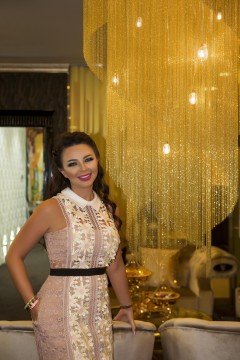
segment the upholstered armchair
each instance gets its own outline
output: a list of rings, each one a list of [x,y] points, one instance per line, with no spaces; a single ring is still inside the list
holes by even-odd
[[[129,324],[121,321],[113,321],[114,351],[114,360],[151,360],[152,358],[154,343],[154,335],[156,328],[153,324],[141,321],[136,321],[136,335],[133,335]],[[38,356],[37,352],[32,323],[31,321],[0,321],[0,359],[5,360],[38,360]]]
[[[33,330],[32,322],[27,320],[25,321],[0,321],[0,359],[22,360],[39,360],[38,356],[36,346]]]
[[[176,319],[172,319],[167,321],[158,328],[161,335],[161,342],[163,350],[163,356],[164,360],[200,360],[204,359],[217,360],[239,360],[240,356],[240,322],[220,321],[209,321],[197,319],[185,318],[180,318]]]
[[[133,335],[129,324],[125,322],[119,321],[113,321],[114,350],[114,360],[151,360],[153,352],[154,344],[154,334],[157,328],[152,323],[140,321],[136,320],[136,333],[137,334]]]
[[[230,277],[236,273],[239,267],[239,261],[231,254],[217,247],[211,247],[211,267],[210,272],[206,276],[206,267],[207,261],[205,249],[195,249],[192,245],[188,245],[180,249],[168,249],[140,248],[141,259],[141,263],[147,268],[152,271],[152,275],[144,286],[147,288],[156,288],[165,283],[181,295],[177,302],[177,306],[204,312],[212,317],[213,311],[214,299],[213,292],[211,288],[211,278]]]

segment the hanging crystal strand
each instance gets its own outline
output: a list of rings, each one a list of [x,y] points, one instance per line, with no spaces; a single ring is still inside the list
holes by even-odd
[[[101,63],[104,31],[98,31],[104,22],[99,20],[99,10],[108,14],[107,29],[108,33],[107,94],[108,104],[106,137],[108,168],[111,176],[127,197],[128,235],[133,247],[137,248],[142,235],[145,237],[144,244],[152,245],[152,240],[148,236],[148,227],[157,219],[157,246],[161,248],[178,245],[178,232],[183,233],[187,241],[199,247],[210,246],[210,228],[222,221],[232,209],[237,198],[237,68],[237,39],[236,35],[237,13],[237,0],[226,4],[219,0],[206,2],[199,1],[175,0],[171,2],[153,0],[149,2],[138,1],[98,2],[89,0],[84,2],[84,6],[89,6],[90,28],[86,32],[91,41],[84,41],[86,48],[94,46],[94,50],[89,50],[87,61],[91,69],[92,63],[91,57]],[[131,226],[134,218],[145,226]],[[162,152],[164,143],[171,151],[167,154]],[[100,77],[101,69],[94,72]],[[221,17],[216,17],[221,7]],[[99,55],[93,54],[99,50]]]

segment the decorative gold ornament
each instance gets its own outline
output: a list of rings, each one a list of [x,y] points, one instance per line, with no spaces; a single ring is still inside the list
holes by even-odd
[[[146,281],[152,273],[152,272],[139,264],[135,258],[136,257],[132,257],[126,265],[126,274],[129,281],[133,281],[142,282]]]
[[[138,252],[139,246],[164,248],[175,247],[189,243],[202,247],[206,245],[209,251],[211,243],[211,229],[220,222],[232,211],[238,197],[238,102],[237,79],[237,19],[238,1],[165,0],[133,1],[125,0],[113,1],[85,0],[84,5],[84,48],[85,58],[91,70],[102,80],[107,80],[107,165],[110,175],[127,196],[127,237],[133,252]],[[167,155],[162,152],[166,139],[172,150]],[[193,88],[196,95],[194,105],[188,101]],[[218,14],[221,8],[221,22]]]
[[[133,302],[133,308],[134,314],[137,318],[139,316],[139,312],[141,313],[145,312],[146,308],[145,304],[143,302],[146,297],[145,291],[142,287],[143,283],[152,275],[152,272],[144,267],[138,263],[134,254],[129,254],[128,259],[129,259],[125,267],[126,269],[126,273],[129,284],[129,287],[131,298]]]

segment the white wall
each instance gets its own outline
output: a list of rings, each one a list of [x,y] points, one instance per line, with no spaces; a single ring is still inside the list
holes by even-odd
[[[8,128],[0,127],[0,264],[4,262],[4,258],[8,247],[11,241],[15,236],[18,230],[26,220],[27,209],[26,192],[26,128]]]

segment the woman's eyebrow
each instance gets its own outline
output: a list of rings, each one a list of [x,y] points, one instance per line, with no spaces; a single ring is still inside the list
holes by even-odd
[[[84,159],[90,156],[94,156],[91,154],[89,154],[83,157],[83,159]]]
[[[67,163],[72,161],[76,161],[79,159],[71,159],[67,160]],[[82,158],[84,159],[90,156],[94,156],[91,154],[87,154],[89,155],[86,155]]]

